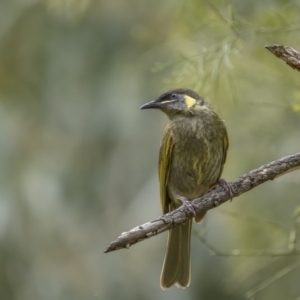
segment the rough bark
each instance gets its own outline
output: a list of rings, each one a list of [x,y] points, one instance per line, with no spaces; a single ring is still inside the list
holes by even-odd
[[[300,53],[299,53],[295,50],[292,48],[288,46],[278,45],[279,44],[275,44],[266,46],[264,47],[267,49],[273,54],[284,61],[290,66],[298,71],[300,71]]]
[[[124,248],[128,248],[132,245],[168,230],[185,222],[193,217],[193,213],[184,206],[183,206],[158,218],[136,227],[127,232],[123,232],[117,239],[110,244],[105,251],[105,253]],[[233,197],[237,197],[246,192],[267,181],[272,180],[287,173],[300,168],[300,153],[298,153],[293,155],[287,156],[262,166],[249,172],[241,176],[236,180],[230,183],[232,187]],[[230,195],[220,186],[219,186],[203,196],[192,201],[196,213],[198,213],[212,209],[222,204],[230,199]]]
[[[127,232],[123,232],[118,238],[109,245],[105,251],[105,253],[124,248],[128,248],[132,245],[145,239],[147,239],[181,224],[194,216],[185,206],[181,206],[181,207],[158,218],[138,226]],[[298,153],[293,155],[287,156],[272,162],[243,175],[231,183],[234,198],[269,180],[273,180],[278,177],[300,168],[300,153]],[[201,197],[192,201],[196,213],[198,213],[209,210],[231,199],[229,194],[220,186]],[[283,60],[294,69],[300,71],[300,53],[288,46],[273,44],[264,47],[277,57]]]

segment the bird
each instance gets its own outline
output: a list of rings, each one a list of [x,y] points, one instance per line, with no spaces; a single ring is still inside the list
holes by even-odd
[[[230,186],[225,180],[220,179],[226,159],[229,144],[227,130],[224,122],[206,101],[196,92],[187,88],[178,88],[166,92],[159,96],[156,100],[145,103],[140,109],[157,109],[166,114],[169,120],[164,130],[159,153],[159,172],[160,200],[163,214],[176,209],[182,205],[187,205],[194,215],[194,219],[197,224],[202,221],[206,212],[196,214],[190,201],[203,195],[216,186],[221,185],[230,192]],[[169,230],[165,255],[160,280],[161,289],[167,289],[175,285],[181,288],[185,288],[189,286],[191,279],[190,245],[192,224],[192,218],[185,223]]]

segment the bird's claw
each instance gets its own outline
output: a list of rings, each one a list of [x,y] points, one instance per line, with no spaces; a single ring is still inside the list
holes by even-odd
[[[185,197],[179,196],[176,197],[181,201],[183,206],[186,207],[189,212],[195,217],[196,215],[196,213],[193,203]]]
[[[230,201],[232,201],[232,199],[234,196],[234,194],[235,192],[233,187],[232,184],[223,179],[220,179],[218,182],[218,183],[230,196]]]

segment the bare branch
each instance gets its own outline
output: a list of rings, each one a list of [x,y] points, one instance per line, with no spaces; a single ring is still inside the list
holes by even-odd
[[[300,267],[300,261],[296,262],[294,262],[290,265],[284,268],[262,282],[257,286],[246,293],[246,297],[249,298],[253,297],[254,295],[268,286],[285,275],[297,268]]]
[[[276,44],[272,45],[265,46],[266,50],[267,49],[277,57],[283,60],[290,66],[298,71],[300,71],[300,53],[290,47]]]
[[[110,244],[108,248],[104,251],[105,253],[124,248],[128,248],[132,245],[143,240],[154,236],[179,225],[194,217],[189,210],[188,212],[185,207],[181,206],[181,207],[145,224],[138,226],[127,232],[123,232],[117,239]],[[233,197],[236,197],[269,180],[272,180],[287,173],[300,168],[300,153],[296,153],[296,154],[284,157],[280,159],[264,165],[241,176],[236,180],[231,183],[233,190]],[[214,208],[230,199],[230,195],[220,186],[206,194],[200,198],[193,200],[193,205],[197,214]]]
[[[259,222],[265,225],[270,225],[278,228],[279,229],[283,230],[286,232],[290,232],[290,228],[277,221],[272,220],[267,218],[264,218],[252,215],[247,214],[243,212],[241,212],[233,211],[221,208],[219,208],[217,212],[222,213],[232,217],[239,218],[240,220],[244,220],[250,222],[258,223]]]
[[[216,247],[207,241],[204,234],[195,230],[193,230],[193,234],[209,249],[212,255],[219,256],[252,256],[250,257],[257,256],[263,256],[272,257],[298,255],[300,254],[300,250],[296,249],[296,248],[285,250],[277,250],[273,249],[267,250],[242,250],[238,249],[228,250],[221,250]]]
[[[220,256],[265,256],[272,257],[298,255],[300,255],[300,249],[297,248],[298,238],[298,226],[299,224],[298,215],[296,215],[294,225],[290,232],[289,244],[288,244],[286,249],[280,250],[275,249],[265,250],[241,250],[237,249],[229,250],[221,250],[214,246],[214,245],[207,241],[206,236],[206,232],[205,230],[201,232],[193,230],[193,234],[210,250],[213,255]],[[265,220],[260,218],[252,217],[254,221],[254,219],[261,222],[270,222],[268,223],[276,226],[280,225],[269,220]],[[250,219],[249,216],[245,215]],[[281,227],[283,229],[287,228]]]

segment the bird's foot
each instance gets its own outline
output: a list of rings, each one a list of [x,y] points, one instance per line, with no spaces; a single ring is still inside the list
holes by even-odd
[[[230,196],[230,201],[232,201],[232,199],[234,196],[234,194],[235,192],[233,187],[232,184],[223,179],[220,179],[218,182],[218,183]]]
[[[196,214],[196,213],[193,203],[185,197],[179,196],[177,196],[177,200],[178,198],[182,203],[182,204],[195,218]]]

